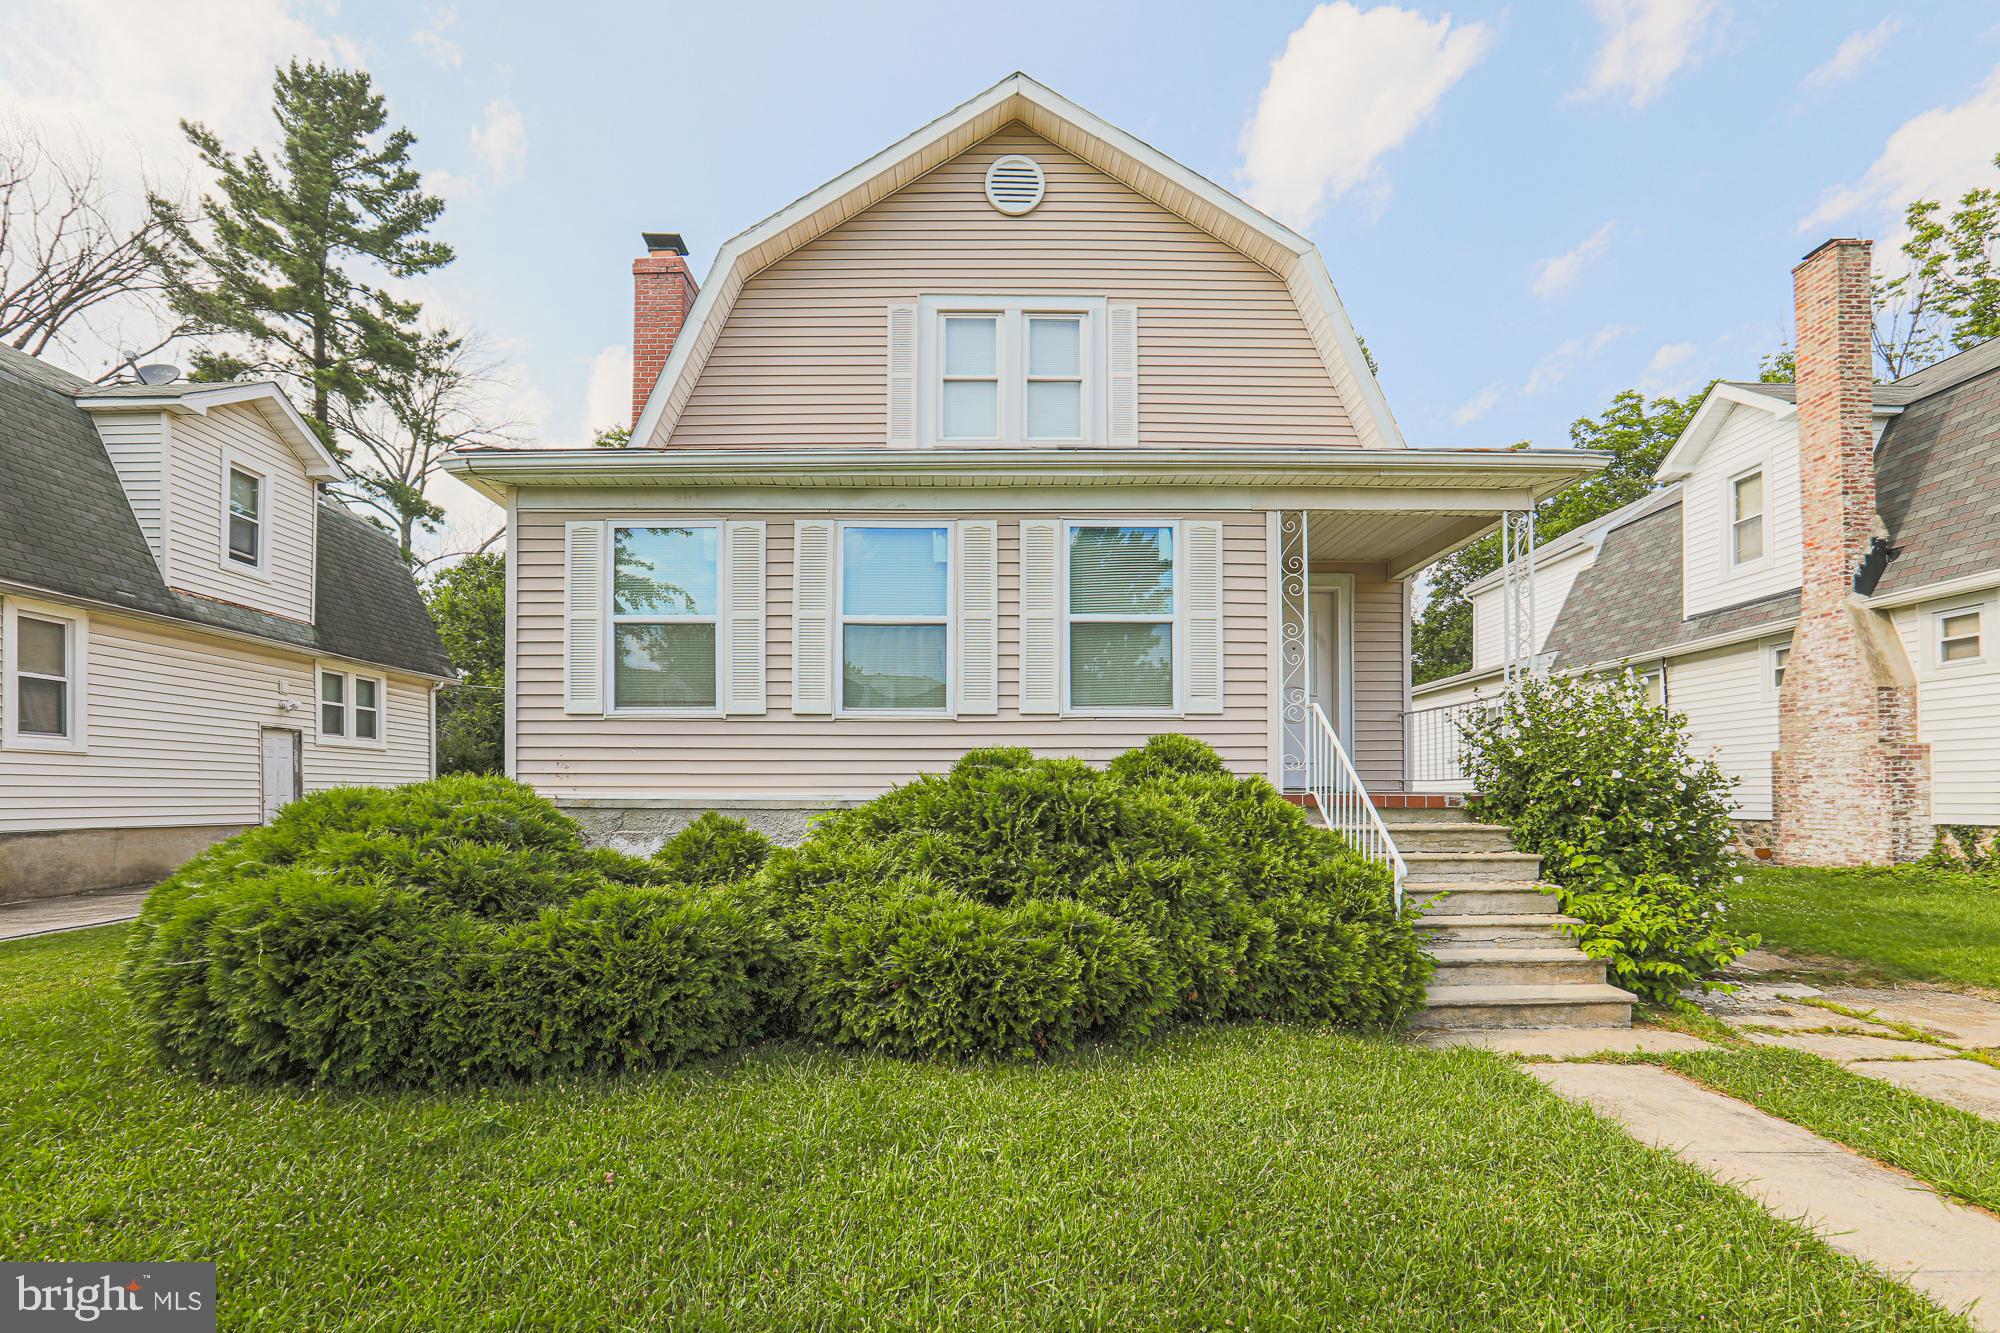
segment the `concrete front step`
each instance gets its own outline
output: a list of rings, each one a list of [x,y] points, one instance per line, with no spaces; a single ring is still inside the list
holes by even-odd
[[[1572,945],[1442,944],[1429,950],[1436,963],[1435,982],[1442,985],[1601,983],[1605,981],[1605,962],[1586,955]]]
[[[1539,878],[1542,859],[1534,854],[1509,851],[1501,852],[1424,852],[1404,853],[1410,881],[1452,883],[1491,881],[1532,882]]]
[[[1429,881],[1406,883],[1406,898],[1423,906],[1425,913],[1431,916],[1555,913],[1558,905],[1554,894],[1534,883],[1467,883],[1459,885]]]
[[[1510,852],[1515,851],[1507,827],[1498,825],[1435,822],[1408,824],[1386,821],[1386,825],[1398,848],[1405,852]]]
[[[1427,993],[1424,1007],[1411,1019],[1411,1027],[1419,1029],[1457,1028],[1468,1029],[1558,1027],[1562,1028],[1629,1027],[1633,996],[1619,988],[1602,983],[1456,984],[1434,981]]]
[[[1418,918],[1415,924],[1430,947],[1497,944],[1518,945],[1526,947],[1553,947],[1570,941],[1572,937],[1558,929],[1564,924],[1575,924],[1574,918],[1540,913],[1498,913],[1460,916],[1431,916]]]
[[[1471,813],[1462,806],[1449,807],[1383,807],[1378,812],[1388,826],[1424,824],[1431,825],[1466,825],[1474,822]]]

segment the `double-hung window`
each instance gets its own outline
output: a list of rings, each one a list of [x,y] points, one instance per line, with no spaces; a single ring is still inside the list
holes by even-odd
[[[951,528],[945,525],[859,524],[846,524],[840,528],[839,615],[840,705],[843,712],[944,712],[950,707]]]
[[[1955,666],[1982,660],[1982,612],[1979,606],[1947,610],[1935,615],[1936,653],[1939,666]]]
[[[255,570],[264,569],[265,543],[264,524],[266,483],[264,476],[237,465],[227,467],[227,489],[225,499],[225,556],[230,563]]]
[[[1759,468],[1732,479],[1729,488],[1730,522],[1730,558],[1733,565],[1746,565],[1762,559],[1766,551],[1765,516],[1765,475]]]
[[[383,709],[385,684],[380,677],[323,668],[319,672],[319,732],[322,740],[378,745],[385,740]]]
[[[1773,647],[1770,656],[1771,682],[1774,691],[1782,688],[1789,656],[1791,649],[1789,644],[1781,644]]]
[[[1080,712],[1172,712],[1176,705],[1175,647],[1178,602],[1175,576],[1176,534],[1174,524],[1110,524],[1079,522],[1068,524],[1066,610],[1068,708]]]
[[[13,657],[12,733],[19,739],[43,743],[58,743],[76,740],[77,621],[20,613],[12,617],[12,640],[5,648]]]
[[[718,648],[719,524],[664,526],[617,526],[613,527],[611,595],[612,649],[611,683],[613,708],[621,710],[714,710],[718,705]]]
[[[1101,366],[1105,301],[1101,298],[931,298],[925,299],[925,358],[929,371],[926,437],[938,443],[1089,443],[1103,436]]]

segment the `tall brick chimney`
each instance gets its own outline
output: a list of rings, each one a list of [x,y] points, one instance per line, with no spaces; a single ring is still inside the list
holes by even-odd
[[[1916,683],[1902,644],[1887,616],[1860,603],[1854,592],[1854,574],[1873,537],[1883,531],[1875,507],[1870,243],[1838,238],[1822,244],[1795,267],[1796,378],[1803,544],[1802,608],[1780,694],[1780,747],[1774,758],[1778,860],[1795,864],[1840,865],[1895,862],[1920,856],[1928,844],[1929,747],[1917,743]]]
[[[678,233],[648,232],[641,234],[648,254],[633,261],[634,300],[632,421],[635,425],[667,360],[695,298],[697,286],[686,261],[687,247]]]

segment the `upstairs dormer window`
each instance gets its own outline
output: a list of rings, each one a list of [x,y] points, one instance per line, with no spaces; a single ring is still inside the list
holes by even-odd
[[[1750,564],[1762,559],[1766,550],[1765,517],[1765,476],[1761,468],[1737,476],[1730,483],[1730,547],[1731,563],[1738,566]]]
[[[233,464],[227,467],[227,487],[225,499],[225,557],[234,566],[260,572],[265,568],[266,540],[264,529],[266,509],[266,477],[242,466]]]
[[[938,444],[1090,444],[1103,442],[1105,303],[1101,298],[933,298],[925,300],[920,343],[925,366],[925,429],[928,440]]]

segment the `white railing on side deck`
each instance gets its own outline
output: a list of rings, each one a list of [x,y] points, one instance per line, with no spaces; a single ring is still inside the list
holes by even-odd
[[[1407,864],[1321,706],[1313,702],[1305,729],[1305,780],[1307,791],[1327,827],[1346,839],[1366,856],[1385,863],[1392,871],[1395,911],[1402,913]]]

